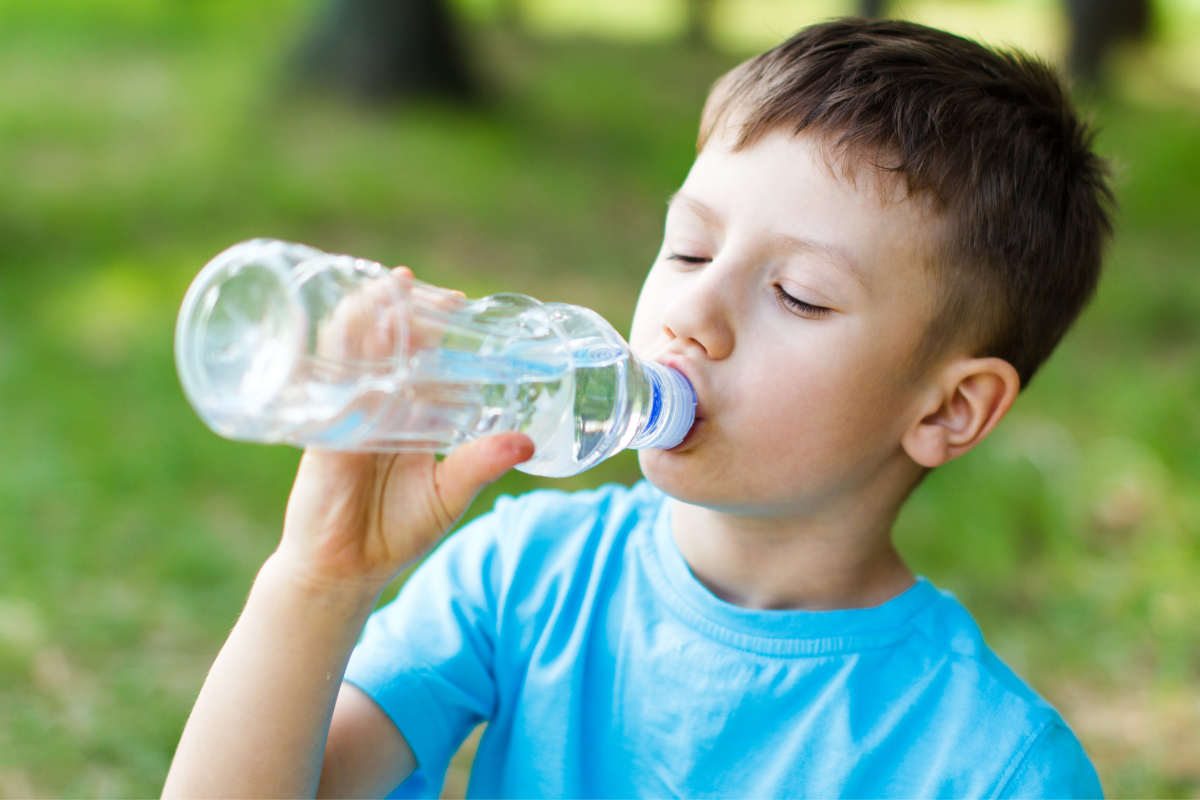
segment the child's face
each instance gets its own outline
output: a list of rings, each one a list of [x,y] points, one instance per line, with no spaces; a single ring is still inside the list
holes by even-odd
[[[914,355],[933,306],[933,286],[928,267],[939,224],[918,198],[906,198],[895,182],[866,166],[853,182],[829,169],[813,138],[774,132],[742,152],[731,152],[726,141],[709,141],[668,211],[663,247],[641,291],[630,336],[635,354],[680,368],[694,384],[699,397],[698,422],[682,445],[668,451],[644,450],[639,454],[643,473],[658,487],[682,501],[734,513],[766,515],[812,514],[867,490],[886,472],[919,471],[899,446],[901,436],[917,415],[919,377],[913,374]]]

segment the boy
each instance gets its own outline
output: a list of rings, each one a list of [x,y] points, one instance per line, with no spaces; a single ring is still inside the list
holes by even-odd
[[[532,454],[532,442],[516,432],[476,440],[437,463],[431,456],[305,453],[288,506],[282,542],[260,572],[241,617],[201,691],[165,785],[165,795],[298,796],[435,795],[450,756],[474,725],[487,720],[469,788],[475,796],[1098,796],[1101,788],[1084,752],[1059,715],[993,656],[964,608],[910,572],[891,544],[890,529],[902,503],[928,470],[968,451],[987,437],[1094,290],[1109,225],[1104,167],[1050,70],[1022,56],[1000,55],[948,34],[908,23],[843,20],[811,27],[719,80],[703,111],[697,161],[669,207],[663,246],[640,295],[630,339],[636,353],[683,370],[698,391],[698,422],[679,447],[639,454],[647,482],[580,493],[539,492],[507,500],[451,538],[416,571],[395,602],[365,622],[383,586],[446,533],[480,488]]]

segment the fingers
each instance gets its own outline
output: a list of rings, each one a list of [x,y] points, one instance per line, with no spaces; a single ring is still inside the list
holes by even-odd
[[[416,280],[413,272],[409,267],[399,266],[391,269],[392,275],[411,283],[411,290],[420,293],[424,293],[431,299],[436,300],[439,296],[448,295],[458,299],[467,299],[465,292],[422,282]]]
[[[356,369],[374,372],[390,370],[389,359],[395,356],[401,333],[400,311],[397,302],[399,294],[390,279],[372,279],[361,284],[341,297],[333,311],[327,318],[317,322],[317,340],[316,354],[326,360],[326,369],[337,371],[336,380],[354,380]]]
[[[405,286],[406,296],[412,303],[413,312],[409,317],[409,345],[412,352],[439,347],[454,324],[454,320],[467,312],[469,303],[462,292],[425,284],[418,281],[412,281]]]
[[[436,482],[437,491],[446,513],[456,521],[466,510],[473,498],[483,487],[497,479],[514,466],[527,460],[533,456],[535,448],[532,440],[523,433],[510,432],[481,438],[460,446],[438,464]]]

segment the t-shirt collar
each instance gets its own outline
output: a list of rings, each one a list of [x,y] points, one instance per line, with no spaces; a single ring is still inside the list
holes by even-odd
[[[744,649],[780,655],[810,655],[885,647],[906,638],[911,631],[913,618],[941,595],[923,576],[903,593],[876,607],[825,611],[747,609],[720,599],[696,579],[676,545],[671,529],[672,499],[655,490],[662,498],[646,542],[649,557],[644,561],[648,575],[665,600],[685,621],[709,635]]]

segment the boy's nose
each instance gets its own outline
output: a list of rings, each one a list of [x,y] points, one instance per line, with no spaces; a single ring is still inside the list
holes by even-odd
[[[669,338],[682,340],[683,345],[700,347],[709,359],[720,360],[729,356],[734,346],[734,333],[730,318],[730,288],[725,281],[717,280],[711,269],[692,279],[679,295],[669,303],[662,317],[663,328]]]

